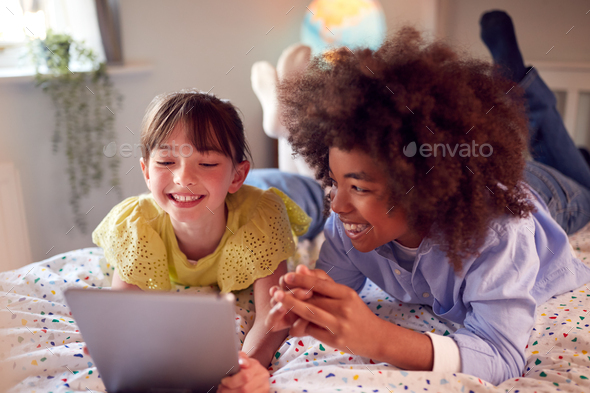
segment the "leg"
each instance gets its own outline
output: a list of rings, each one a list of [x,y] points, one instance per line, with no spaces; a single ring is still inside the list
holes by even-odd
[[[288,132],[284,125],[282,125],[280,115],[280,109],[277,97],[276,88],[279,82],[285,79],[304,71],[310,61],[311,55],[311,49],[305,45],[299,44],[293,44],[283,51],[278,61],[276,70],[270,63],[263,61],[257,62],[253,64],[251,72],[251,79],[252,87],[262,106],[263,112],[263,129],[268,136],[274,138],[288,138]]]
[[[263,189],[274,187],[282,191],[294,201],[312,218],[312,222],[307,233],[300,238],[304,239],[312,239],[320,233],[323,229],[326,218],[323,215],[323,208],[324,192],[321,186],[313,179],[305,176],[283,172],[277,169],[255,169],[250,172],[244,184],[246,184]]]
[[[554,95],[538,75],[533,67],[519,84],[524,88],[529,118],[530,147],[533,158],[537,161],[556,169],[564,175],[574,180],[590,190],[590,169],[583,156],[570,137],[556,108],[556,101]]]
[[[257,62],[252,66],[251,75],[252,87],[262,106],[263,112],[263,129],[268,136],[279,140],[279,168],[283,171],[305,175],[313,178],[313,172],[301,157],[292,158],[292,150],[287,140],[288,136],[288,131],[281,121],[280,106],[277,97],[277,85],[283,80],[303,72],[309,63],[311,56],[311,48],[302,44],[293,44],[283,51],[278,61],[276,70],[270,63],[265,61]]]
[[[501,70],[503,75],[511,80],[518,81],[524,77],[526,70],[523,59],[518,46],[514,27],[511,19],[509,15],[503,11],[495,10],[482,15],[480,22],[481,31],[480,36],[491,53],[495,64],[501,65]]]
[[[527,182],[541,197],[547,205],[551,215],[556,222],[563,228],[568,235],[576,232],[585,226],[590,220],[590,190],[564,175],[555,169],[538,162],[532,161],[526,163],[524,175]]]
[[[279,107],[276,95],[276,87],[278,83],[278,78],[276,69],[269,63],[265,61],[260,61],[253,64],[251,71],[251,79],[252,87],[261,104],[263,111],[263,128],[265,132],[269,137],[273,138],[288,137],[288,132],[284,126],[280,123]]]
[[[480,21],[482,39],[489,49],[496,64],[502,65],[502,72],[507,77],[518,83],[524,89],[529,119],[530,149],[534,159],[553,168],[590,190],[590,169],[584,158],[571,139],[555,106],[556,102],[554,95],[541,79],[534,68],[526,70],[517,42],[511,18],[504,11],[493,11],[484,14]]]

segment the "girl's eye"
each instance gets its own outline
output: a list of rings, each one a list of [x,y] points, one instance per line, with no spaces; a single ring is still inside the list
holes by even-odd
[[[164,166],[166,166],[174,164],[173,162],[157,162],[157,164]]]
[[[337,183],[334,179],[330,178],[329,179],[329,180],[331,184],[332,187],[337,187]]]
[[[361,188],[356,186],[352,186],[352,188],[361,193],[364,193],[369,191],[369,190]]]
[[[202,163],[199,165],[206,167],[215,167],[219,165],[217,163],[213,164],[207,163]]]

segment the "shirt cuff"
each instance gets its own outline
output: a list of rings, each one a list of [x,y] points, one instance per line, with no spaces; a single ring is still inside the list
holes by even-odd
[[[449,337],[439,335],[428,332],[424,333],[430,337],[433,347],[433,372],[461,372],[461,360],[459,348],[455,340]]]

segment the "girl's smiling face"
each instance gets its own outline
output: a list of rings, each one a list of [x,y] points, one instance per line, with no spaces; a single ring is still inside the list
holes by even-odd
[[[401,244],[408,247],[418,247],[423,238],[413,232],[408,227],[405,212],[399,207],[395,207],[390,205],[387,193],[387,178],[370,156],[358,149],[347,151],[332,147],[329,151],[330,176],[332,180],[331,201],[331,208],[338,215],[344,226],[346,234],[351,240],[354,247],[361,252],[368,252],[391,241],[396,240]]]
[[[191,144],[185,134],[182,124],[178,123],[174,128],[170,136],[165,143],[151,153],[147,165],[143,158],[140,160],[143,174],[147,185],[158,205],[170,215],[172,223],[179,222],[187,223],[192,222],[208,223],[216,217],[225,217],[225,199],[228,193],[234,193],[240,188],[249,170],[249,162],[245,161],[234,165],[231,158],[214,150],[199,152]]]

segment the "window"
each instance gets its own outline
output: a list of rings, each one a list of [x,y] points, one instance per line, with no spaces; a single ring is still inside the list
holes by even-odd
[[[105,57],[98,24],[95,4],[95,0],[5,0],[6,7],[0,10],[0,76],[32,75],[36,71],[28,55],[28,43],[33,39],[44,39],[47,30],[51,29],[56,32],[69,34],[75,40],[84,42],[98,57],[99,61],[103,61]],[[77,68],[74,63],[73,68]]]

